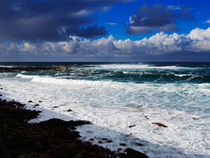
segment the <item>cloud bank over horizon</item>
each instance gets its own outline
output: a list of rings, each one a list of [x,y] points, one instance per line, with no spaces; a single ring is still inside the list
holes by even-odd
[[[197,28],[193,29],[189,34],[179,34],[175,33],[171,34],[167,34],[163,32],[158,33],[148,38],[144,38],[140,40],[133,41],[129,39],[121,40],[116,40],[111,34],[109,37],[105,38],[94,39],[94,40],[83,38],[76,36],[70,36],[70,40],[66,41],[58,42],[47,42],[37,43],[25,41],[20,42],[16,42],[5,44],[0,44],[0,56],[5,56],[9,54],[16,56],[51,56],[90,57],[98,58],[109,57],[138,57],[150,55],[157,56],[172,54],[193,53],[210,52],[210,27],[206,29],[201,29]]]
[[[205,1],[197,2],[196,0],[190,1],[169,1],[163,0],[159,1],[145,0],[140,1],[136,0],[40,0],[23,0],[19,1],[13,0],[0,0],[0,61],[17,60],[31,61],[58,60],[82,60],[80,61],[91,60],[96,61],[98,60],[109,61],[113,59],[118,61],[125,60],[163,60],[167,61],[175,59],[177,60],[206,60],[210,61],[210,43],[209,2]]]

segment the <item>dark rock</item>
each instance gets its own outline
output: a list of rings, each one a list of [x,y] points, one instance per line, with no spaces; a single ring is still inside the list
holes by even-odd
[[[118,144],[121,146],[126,146],[126,144],[122,143]]]
[[[112,143],[114,141],[110,140],[105,141],[108,143]]]
[[[104,158],[104,156],[100,154],[98,154],[91,152],[81,151],[83,152],[78,153],[75,157],[72,158]]]
[[[94,138],[91,138],[88,140],[93,141],[94,141]]]
[[[167,127],[167,126],[161,123],[156,122],[152,122],[152,124],[160,127]]]
[[[1,94],[0,94],[1,97],[3,95]]]
[[[30,99],[28,102],[29,103],[33,103]]]
[[[80,148],[78,145],[74,144],[62,144],[58,146],[50,152],[50,154],[51,158],[69,158],[73,157],[79,153],[81,149]]]
[[[12,68],[6,67],[0,67],[0,72],[12,72],[27,71],[32,71],[47,70],[66,70],[69,68],[65,67],[10,67]]]
[[[137,125],[130,125],[129,128],[135,127]]]
[[[53,106],[53,108],[58,108],[58,106]]]
[[[146,119],[149,119],[148,116],[145,116]]]
[[[10,156],[7,150],[1,137],[1,134],[0,137],[0,153],[1,157],[8,158],[10,158]]]
[[[97,145],[93,145],[89,142],[83,142],[77,138],[81,137],[80,136],[78,131],[75,131],[76,127],[77,126],[91,123],[87,121],[66,121],[58,119],[52,119],[38,123],[29,124],[28,121],[38,117],[40,111],[25,109],[24,105],[20,103],[13,101],[7,101],[0,98],[0,139],[0,157],[3,158],[106,158],[110,157],[115,158],[129,158],[129,155],[121,153],[116,153],[112,152],[108,149],[106,149]],[[109,141],[108,139],[104,139],[104,141]],[[91,138],[90,141],[95,139]]]
[[[39,104],[35,104],[34,107],[36,107],[41,106]]]
[[[68,109],[67,112],[70,112],[74,110]]]
[[[43,101],[38,101],[41,103]]]
[[[137,151],[130,148],[126,148],[125,152],[127,152],[127,156],[131,158],[148,158],[148,156],[143,153]]]
[[[52,119],[38,123],[43,126],[46,125],[50,126],[51,127],[57,127],[61,126],[65,127],[76,126],[87,124],[90,124],[90,122],[86,121],[66,121],[59,119],[54,118]]]
[[[99,140],[98,143],[100,144],[104,143],[103,142]]]
[[[136,146],[145,146],[143,144],[139,143],[135,143]]]
[[[123,150],[120,148],[119,147],[117,151],[118,151],[118,152]]]
[[[102,138],[103,141],[107,141],[109,139],[105,138]]]
[[[35,152],[30,152],[32,153],[23,154],[18,156],[18,158],[38,158],[39,157],[39,153]]]

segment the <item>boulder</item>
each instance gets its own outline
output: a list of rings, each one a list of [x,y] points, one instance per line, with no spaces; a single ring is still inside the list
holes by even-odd
[[[34,107],[36,107],[41,106],[39,104],[35,104]]]
[[[148,156],[143,153],[137,151],[130,148],[126,148],[125,152],[126,151],[127,152],[127,156],[131,158],[148,158]]]
[[[161,123],[156,122],[152,122],[152,124],[160,127],[167,127],[167,126]]]
[[[58,146],[50,152],[50,154],[51,158],[69,158],[73,157],[72,158],[78,154],[76,153],[79,153],[81,149],[80,149],[78,145],[74,144],[62,144]]]

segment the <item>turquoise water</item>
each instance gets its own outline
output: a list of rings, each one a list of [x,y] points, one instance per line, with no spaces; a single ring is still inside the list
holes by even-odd
[[[67,79],[72,79],[95,80],[110,80],[120,82],[130,82],[141,83],[145,82],[166,83],[181,83],[185,82],[190,83],[210,83],[210,63],[141,63],[133,64],[131,63],[123,64],[87,63],[0,63],[0,65],[20,66],[24,66],[26,67],[31,66],[35,67],[44,66],[48,67],[52,66],[64,66],[70,68],[65,71],[46,71],[26,72],[23,74],[36,75],[46,75],[59,77],[63,77]]]

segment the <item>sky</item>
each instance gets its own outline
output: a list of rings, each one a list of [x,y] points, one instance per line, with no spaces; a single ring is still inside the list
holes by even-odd
[[[210,61],[210,0],[115,0],[23,0],[19,1],[15,0],[0,0],[0,61],[47,61],[58,62],[63,61],[67,62],[82,61],[86,62],[91,61],[104,61],[108,62],[119,61],[132,61],[136,62],[147,61],[198,61],[196,62]]]

